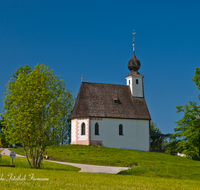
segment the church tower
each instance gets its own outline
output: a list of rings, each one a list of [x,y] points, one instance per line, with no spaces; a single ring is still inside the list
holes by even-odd
[[[145,76],[140,75],[140,73],[138,71],[140,67],[140,61],[136,58],[135,53],[135,44],[133,44],[133,55],[131,59],[129,60],[128,64],[128,68],[131,72],[130,73],[126,78],[126,84],[130,86],[131,92],[133,97],[144,97],[143,82],[143,77]],[[135,35],[135,32],[131,33],[134,35]],[[133,42],[135,38],[133,35]]]

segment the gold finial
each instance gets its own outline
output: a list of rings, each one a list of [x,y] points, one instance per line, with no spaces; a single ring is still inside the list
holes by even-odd
[[[83,75],[82,73],[81,82],[83,82]]]

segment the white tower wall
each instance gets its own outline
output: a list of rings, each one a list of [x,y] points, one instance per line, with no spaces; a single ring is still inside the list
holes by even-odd
[[[144,97],[143,86],[143,76],[141,75],[132,75],[127,77],[126,78],[127,82],[126,82],[128,86],[129,84],[131,91],[133,97]]]

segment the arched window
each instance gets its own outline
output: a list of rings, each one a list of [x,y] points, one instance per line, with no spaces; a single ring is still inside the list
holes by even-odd
[[[129,86],[130,84],[130,79],[129,81]]]
[[[139,84],[139,82],[137,78],[136,80],[136,84]]]
[[[121,123],[119,126],[119,135],[123,135],[123,125]]]
[[[81,125],[81,135],[85,135],[85,124],[84,121]]]
[[[95,123],[95,135],[99,135],[99,124],[97,123]]]

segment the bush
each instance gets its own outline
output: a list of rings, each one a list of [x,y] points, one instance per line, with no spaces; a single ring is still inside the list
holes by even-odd
[[[171,150],[167,149],[165,152],[166,154],[170,154],[171,156]]]

